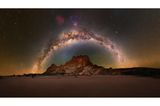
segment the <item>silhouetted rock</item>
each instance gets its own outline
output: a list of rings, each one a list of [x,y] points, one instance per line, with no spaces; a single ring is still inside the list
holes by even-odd
[[[92,64],[88,56],[86,55],[81,55],[79,56],[74,56],[71,60],[67,62],[63,65],[57,66],[54,64],[51,65],[44,74],[49,74],[47,75],[54,74],[61,74],[76,75],[93,75],[104,74],[106,71],[106,69],[102,67],[95,65]]]

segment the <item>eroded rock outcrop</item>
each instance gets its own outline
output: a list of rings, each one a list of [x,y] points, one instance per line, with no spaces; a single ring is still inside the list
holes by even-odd
[[[93,75],[104,74],[106,71],[106,69],[100,66],[95,65],[94,66],[91,62],[88,56],[86,55],[79,55],[81,56],[76,56],[72,57],[72,59],[64,64],[64,65],[57,66],[54,64],[53,64],[43,73],[46,74],[50,75],[53,74],[60,74],[75,75]]]

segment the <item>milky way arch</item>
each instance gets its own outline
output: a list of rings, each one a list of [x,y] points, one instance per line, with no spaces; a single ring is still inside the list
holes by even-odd
[[[43,66],[51,55],[60,48],[61,48],[65,46],[73,44],[74,42],[81,41],[92,41],[103,46],[107,49],[113,54],[111,55],[114,55],[116,59],[118,64],[123,63],[125,60],[125,58],[122,52],[112,41],[107,38],[105,38],[99,35],[97,35],[88,30],[84,28],[77,28],[79,29],[68,31],[70,32],[64,33],[56,40],[58,41],[54,41],[50,43],[46,49],[44,49],[43,53],[36,63],[33,67],[34,72],[36,70],[41,70]]]

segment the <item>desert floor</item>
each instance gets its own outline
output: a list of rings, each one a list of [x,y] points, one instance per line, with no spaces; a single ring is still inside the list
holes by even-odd
[[[71,97],[75,96],[86,97],[108,97],[135,96],[160,96],[160,79],[151,78],[147,77],[125,76],[119,76],[104,75],[100,76],[77,76],[79,77],[71,76],[38,76],[33,78],[31,77],[17,77],[0,79],[0,96],[23,96],[23,97],[27,96],[31,96],[38,97],[36,96],[59,97]]]

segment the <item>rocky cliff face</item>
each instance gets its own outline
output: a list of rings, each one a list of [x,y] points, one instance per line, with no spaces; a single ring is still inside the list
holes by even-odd
[[[94,65],[91,63],[89,57],[86,55],[81,55],[79,56],[74,56],[71,60],[67,62],[63,65],[57,66],[54,64],[51,65],[44,74],[49,74],[47,75],[56,74],[60,74],[75,75],[93,75],[104,74],[106,71],[106,69],[100,66]]]

